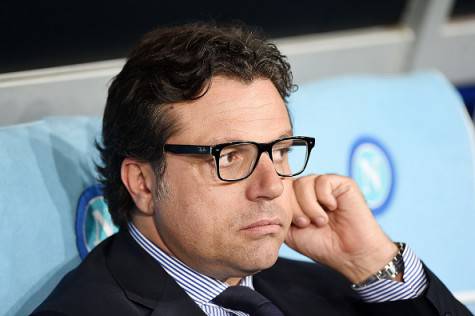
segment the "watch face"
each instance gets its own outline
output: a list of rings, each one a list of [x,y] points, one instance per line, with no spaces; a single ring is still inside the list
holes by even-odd
[[[399,272],[393,261],[392,261],[386,266],[385,273],[386,274],[384,278],[387,279],[394,279],[397,275]]]
[[[376,272],[376,273],[365,280],[357,284],[352,285],[353,288],[361,288],[369,285],[379,280],[385,279],[390,280],[394,280],[399,273],[403,272],[404,268],[404,263],[402,255],[406,244],[395,242],[399,250],[396,256],[386,265],[380,270]]]

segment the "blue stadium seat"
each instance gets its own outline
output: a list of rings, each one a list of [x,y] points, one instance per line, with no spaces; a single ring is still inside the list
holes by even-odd
[[[26,315],[42,301],[65,273],[79,263],[79,258],[75,238],[75,212],[79,196],[85,188],[95,182],[94,161],[97,156],[93,144],[100,127],[99,118],[75,117],[53,117],[41,121],[13,126],[0,129],[0,225],[0,315]]]
[[[475,291],[475,278],[471,268],[475,259],[475,252],[470,245],[475,241],[475,180],[473,127],[460,98],[450,83],[438,73],[420,73],[409,75],[389,77],[373,76],[354,76],[325,80],[304,85],[291,97],[290,104],[296,135],[316,136],[317,143],[307,171],[315,173],[330,172],[351,175],[361,186],[368,202],[387,233],[395,240],[407,241],[416,252],[441,278],[454,291]],[[32,123],[0,128],[0,243],[0,315],[25,315],[44,299],[64,273],[79,263],[80,259],[75,236],[76,208],[82,192],[95,183],[94,161],[98,159],[93,145],[100,128],[100,118],[78,117],[53,117]],[[280,255],[305,259],[284,247]]]
[[[368,202],[384,229],[393,240],[406,241],[452,291],[462,297],[468,297],[475,304],[475,276],[472,272],[475,259],[475,166],[475,145],[473,124],[457,91],[440,73],[426,72],[400,76],[356,76],[335,78],[303,85],[290,99],[290,108],[295,124],[295,135],[311,135],[316,137],[316,145],[307,170],[316,173],[336,173],[352,176],[360,185]],[[282,251],[283,256],[302,258],[285,247]]]

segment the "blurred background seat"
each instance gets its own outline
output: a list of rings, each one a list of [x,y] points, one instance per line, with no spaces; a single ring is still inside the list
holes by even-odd
[[[363,76],[343,77],[304,84],[291,98],[290,105],[296,135],[309,135],[317,137],[317,145],[306,172],[321,173],[333,172],[353,176],[361,186],[366,198],[386,232],[395,240],[406,241],[459,297],[469,299],[470,291],[475,291],[475,277],[471,272],[471,263],[475,258],[475,251],[466,245],[468,241],[475,240],[475,180],[473,127],[459,96],[449,82],[439,73],[421,73],[401,76]],[[63,275],[80,262],[75,236],[76,208],[81,192],[96,183],[94,165],[98,157],[93,145],[101,127],[98,117],[54,117],[31,123],[1,128],[0,133],[0,226],[0,298],[0,315],[26,315],[43,300]],[[306,260],[284,247],[280,255]]]
[[[0,303],[0,315],[26,315],[43,300],[64,274],[80,262],[75,241],[75,212],[80,194],[88,186],[95,182],[94,161],[96,156],[94,141],[99,130],[99,119],[86,117],[52,117],[40,121],[8,127],[0,128],[0,206]]]
[[[316,145],[306,172],[325,173],[337,173],[353,177],[361,187],[367,201],[387,234],[394,240],[406,241],[426,263],[458,297],[475,305],[475,276],[472,272],[475,255],[472,244],[475,239],[475,146],[473,125],[460,96],[449,81],[438,72],[424,72],[401,76],[351,76],[319,81],[302,86],[291,98],[289,107],[295,123],[295,135],[312,135],[316,137]],[[300,257],[285,247],[281,254],[292,257]]]

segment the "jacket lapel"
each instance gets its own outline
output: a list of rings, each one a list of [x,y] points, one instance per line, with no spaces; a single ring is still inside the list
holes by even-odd
[[[253,276],[253,284],[256,291],[260,293],[267,298],[281,310],[286,316],[290,316],[297,315],[301,316],[304,314],[299,314],[295,307],[292,308],[291,304],[286,296],[286,293],[283,293],[278,290],[260,273]]]
[[[168,316],[183,315],[205,315],[204,313],[177,283],[164,271],[162,267],[133,240],[128,231],[122,230],[117,234],[116,238],[106,253],[106,263],[111,273],[116,281],[131,301],[153,310],[152,315]]]

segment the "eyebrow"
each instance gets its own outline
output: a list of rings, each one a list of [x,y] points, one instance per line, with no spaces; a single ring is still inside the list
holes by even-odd
[[[215,137],[207,141],[211,144],[215,144],[214,145],[221,143],[235,142],[250,141],[249,139],[243,139],[224,137]],[[285,132],[275,139],[285,138],[283,137],[289,137],[293,136],[293,131],[291,130],[289,130]]]

